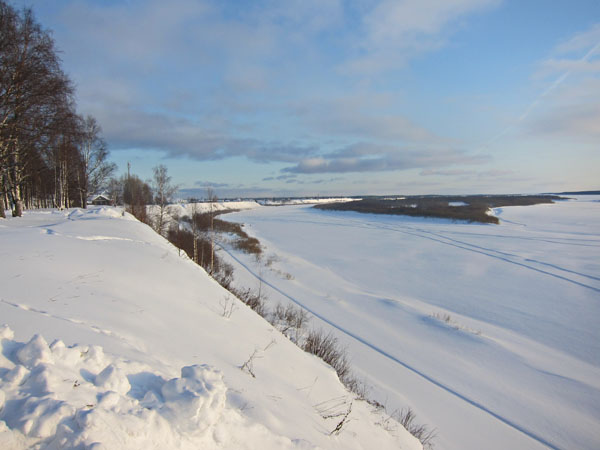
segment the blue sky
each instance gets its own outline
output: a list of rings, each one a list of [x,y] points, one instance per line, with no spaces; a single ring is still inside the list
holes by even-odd
[[[76,84],[79,113],[94,115],[101,124],[113,158],[123,173],[129,160],[133,172],[149,179],[153,165],[166,164],[175,182],[189,194],[201,195],[211,185],[220,197],[255,196],[537,192],[600,188],[600,3],[596,0],[394,0],[267,0],[245,1],[207,0],[135,0],[123,1],[90,0],[12,1],[15,6],[31,6],[41,24],[52,30],[66,71]]]

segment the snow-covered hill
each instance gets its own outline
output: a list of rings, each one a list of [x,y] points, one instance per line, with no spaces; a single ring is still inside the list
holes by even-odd
[[[421,444],[402,428],[365,402],[357,401],[340,383],[334,371],[319,359],[300,350],[274,328],[209,278],[205,272],[152,230],[118,209],[101,207],[88,210],[26,212],[23,218],[0,221],[0,280],[2,287],[0,302],[0,328],[0,448],[229,448],[420,449]],[[331,433],[350,409],[350,413],[339,433]],[[235,305],[230,317],[223,313]]]

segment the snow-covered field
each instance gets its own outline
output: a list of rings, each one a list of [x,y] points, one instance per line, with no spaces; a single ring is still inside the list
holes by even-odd
[[[181,448],[276,449],[288,448],[315,449],[421,448],[419,442],[367,403],[353,399],[329,366],[295,346],[274,328],[209,278],[205,272],[153,231],[118,209],[102,207],[88,210],[26,212],[24,217],[0,220],[0,448],[171,449]],[[339,433],[331,433],[350,409],[349,417]]]
[[[373,386],[373,395],[390,408],[412,405],[420,421],[437,428],[436,448],[455,450],[560,448],[565,449],[600,449],[600,197],[583,196],[554,204],[495,209],[501,225],[456,223],[443,220],[322,211],[304,205],[256,209],[223,216],[228,220],[243,222],[248,233],[260,239],[266,250],[260,265],[250,257],[234,252],[228,257],[235,265],[239,284],[257,285],[256,276],[263,277],[271,302],[294,301],[315,314],[314,323],[332,328],[348,346],[356,370]]]

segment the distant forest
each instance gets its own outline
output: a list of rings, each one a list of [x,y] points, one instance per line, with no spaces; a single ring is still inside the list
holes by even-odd
[[[600,190],[591,190],[589,191],[579,191],[561,192],[555,194],[559,195],[600,195]]]
[[[373,197],[350,202],[316,205],[315,208],[324,210],[347,211],[382,214],[415,216],[420,217],[443,218],[462,221],[499,224],[498,218],[488,214],[488,209],[506,206],[522,206],[546,203],[551,203],[555,200],[564,200],[565,198],[554,195],[512,195],[498,196],[475,195],[471,196],[413,196],[390,199]]]

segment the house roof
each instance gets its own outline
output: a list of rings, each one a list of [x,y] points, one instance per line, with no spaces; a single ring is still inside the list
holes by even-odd
[[[91,201],[94,201],[99,199],[103,199],[108,201],[112,200],[109,197],[103,194],[99,194],[91,197]]]

